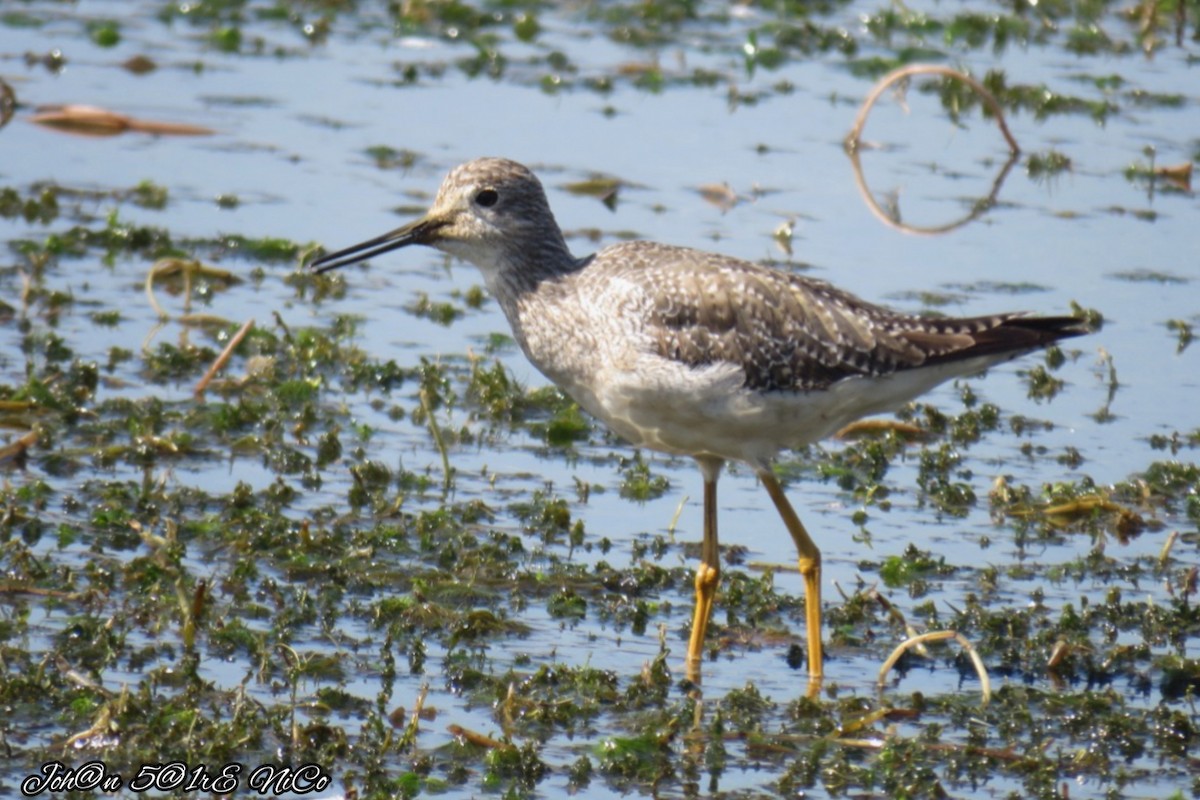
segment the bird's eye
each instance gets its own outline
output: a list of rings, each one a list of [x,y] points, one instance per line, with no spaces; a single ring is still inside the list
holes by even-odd
[[[483,189],[476,194],[475,199],[476,204],[483,207],[491,207],[495,205],[499,198],[498,192],[492,189]]]

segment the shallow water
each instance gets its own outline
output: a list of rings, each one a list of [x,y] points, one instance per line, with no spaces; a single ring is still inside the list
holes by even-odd
[[[482,283],[474,269],[430,251],[400,251],[344,273],[344,294],[317,300],[284,280],[301,264],[248,257],[211,244],[229,233],[339,248],[382,232],[420,213],[449,167],[478,155],[503,155],[534,165],[576,253],[632,236],[715,250],[751,260],[774,259],[872,299],[915,311],[936,294],[940,313],[971,314],[1014,308],[1059,315],[1074,301],[1105,315],[1101,332],[1067,343],[1062,390],[1049,402],[1029,398],[1023,374],[1044,361],[1036,355],[967,382],[980,400],[999,406],[1003,426],[965,447],[955,474],[978,498],[962,516],[939,513],[920,490],[920,445],[893,459],[885,477],[890,511],[808,471],[842,443],[804,454],[788,492],[824,551],[826,603],[880,579],[879,566],[915,543],[955,568],[912,598],[905,586],[882,589],[907,615],[929,601],[949,620],[994,566],[1001,578],[984,602],[1017,612],[1038,594],[1052,616],[1118,588],[1151,604],[1170,605],[1169,576],[1063,575],[1099,551],[1123,568],[1153,564],[1170,530],[1183,534],[1171,553],[1175,572],[1197,562],[1195,524],[1174,504],[1160,510],[1162,525],[1126,542],[1076,531],[1027,541],[989,513],[987,495],[998,475],[1031,488],[1088,478],[1105,488],[1172,457],[1150,439],[1196,431],[1197,347],[1183,347],[1168,321],[1200,322],[1195,195],[1124,173],[1134,164],[1195,162],[1200,115],[1194,40],[1141,54],[1078,55],[1064,49],[1065,33],[999,50],[898,30],[888,44],[868,34],[865,19],[886,9],[858,2],[812,14],[822,27],[843,29],[861,45],[853,59],[832,51],[747,71],[744,44],[784,11],[700,4],[703,18],[675,25],[603,21],[624,7],[588,4],[535,11],[541,27],[533,42],[518,42],[511,23],[454,37],[434,22],[400,31],[382,6],[366,3],[338,12],[320,5],[262,6],[113,2],[66,5],[34,1],[6,10],[0,30],[0,72],[22,103],[1,136],[0,182],[25,195],[48,183],[92,193],[59,200],[60,217],[48,223],[0,218],[0,242],[42,241],[77,224],[99,229],[111,213],[124,223],[166,229],[177,244],[248,280],[194,301],[194,310],[260,326],[325,327],[341,314],[359,318],[354,344],[374,359],[413,368],[422,357],[458,369],[507,326],[493,301],[443,327],[408,311],[418,294],[462,306],[461,293]],[[1025,154],[1001,184],[994,208],[944,236],[915,236],[880,224],[863,201],[840,143],[872,81],[852,67],[920,45],[973,72],[1002,69],[1009,81],[1117,106],[1101,123],[1088,113],[1014,114],[1008,121]],[[479,440],[450,446],[454,502],[483,501],[495,514],[485,526],[521,537],[529,565],[639,568],[642,545],[664,536],[670,546],[650,560],[666,569],[691,568],[700,526],[700,480],[690,462],[642,453],[670,490],[646,503],[621,498],[619,461],[630,449],[596,429],[570,452],[549,446],[523,426],[490,428],[466,403],[435,414],[443,431],[471,430]],[[115,346],[135,355],[105,373],[96,401],[156,396],[172,407],[189,405],[194,377],[165,381],[144,367],[142,348],[212,339],[173,320],[161,326],[142,289],[151,261],[144,254],[91,249],[49,261],[37,285],[72,297],[59,313],[16,314],[0,328],[0,375],[14,388],[49,366],[24,346],[30,329],[61,336],[80,361],[106,362]],[[44,460],[57,448],[89,448],[67,434],[5,477],[13,491],[43,479],[62,497],[90,478],[196,488],[221,497],[243,483],[260,492],[279,479],[302,494],[289,510],[298,525],[323,508],[345,509],[352,465],[368,458],[441,481],[442,460],[425,425],[390,419],[387,407],[420,405],[413,382],[392,393],[322,391],[320,402],[373,429],[362,449],[321,468],[321,486],[309,486],[258,456],[223,451],[148,468],[122,461],[51,475]],[[955,127],[934,97],[912,89],[904,104],[881,102],[866,128],[865,175],[881,204],[897,203],[906,223],[934,226],[961,218],[990,191],[1008,156],[999,134],[973,110]],[[744,546],[752,577],[767,563],[785,605],[775,622],[791,635],[732,645],[706,666],[704,692],[709,705],[749,684],[779,705],[801,697],[804,679],[784,661],[788,644],[804,637],[792,547],[751,472],[733,468],[721,483],[722,544]],[[495,602],[526,631],[480,645],[494,673],[554,664],[610,670],[628,682],[659,653],[660,624],[678,680],[691,592],[684,581],[649,596],[656,608],[644,633],[606,619],[596,604],[574,622],[552,617],[541,600]],[[449,723],[500,736],[496,709],[453,686],[446,639],[430,634],[423,675],[399,672],[394,701],[409,708],[425,682],[439,720],[423,726],[419,749],[435,756],[453,743]],[[81,137],[31,124],[32,105],[87,102],[133,116],[211,126],[209,137]],[[499,787],[555,795],[567,789],[566,766],[612,737],[633,735],[638,723],[613,713],[600,716],[578,737],[551,726],[513,738],[537,743],[553,772],[530,789],[517,782]],[[590,551],[540,543],[511,508],[548,484],[584,525]],[[87,726],[48,709],[43,720],[0,729],[16,747],[0,785],[13,788],[46,746]],[[1164,796],[1185,786],[1178,769],[1147,785],[1151,758],[1129,761],[1142,783],[1136,790],[1105,774],[1060,769],[1073,797]],[[829,646],[826,680],[841,695],[870,697],[885,645]],[[781,793],[780,763],[742,752],[720,772],[719,792]],[[229,691],[242,683],[264,705],[282,701],[279,681],[250,679],[253,658],[201,658],[203,679]],[[20,646],[49,658],[65,620],[26,596],[0,608],[9,622],[34,609]],[[976,685],[942,660],[910,672],[895,691],[937,697],[974,694]],[[377,657],[355,656],[340,679],[303,681],[302,695],[331,684],[371,704],[380,692]],[[87,535],[65,547],[48,536],[30,545],[42,560],[77,571],[96,558]],[[1151,647],[1135,672],[1157,683],[1161,656],[1195,657],[1195,630]],[[469,41],[487,33],[507,60],[499,77],[471,76],[460,66],[479,52]],[[238,558],[193,544],[183,563],[218,586]],[[29,261],[11,246],[0,261],[0,295],[17,310]],[[623,180],[614,210],[564,187],[596,174]],[[587,798],[653,791],[612,771],[580,790]],[[1112,687],[1135,709],[1166,703],[1198,725],[1191,707],[1134,691],[1125,674]],[[145,180],[166,188],[170,201],[158,211],[115,196]],[[1027,156],[1053,150],[1069,156],[1072,169],[1047,178],[1030,175]],[[510,345],[495,354],[520,384],[533,389],[545,382]],[[138,685],[150,670],[118,663],[93,676],[110,689]],[[374,653],[379,635],[363,615],[349,614],[340,631]],[[985,796],[1032,792],[1016,771],[990,775]],[[332,636],[314,623],[287,640],[298,651],[319,652]],[[367,150],[383,146],[416,154],[411,167],[380,168]],[[964,411],[957,386],[945,386],[923,400],[951,415]],[[698,188],[726,183],[741,200],[726,210],[704,200]],[[1112,8],[1101,13],[1108,36],[1132,43],[1135,30]],[[436,510],[443,500],[435,488],[406,497],[405,512]],[[908,4],[936,20],[988,5]],[[102,48],[88,34],[105,19],[119,22],[120,43]],[[46,520],[88,526],[88,514],[49,502]],[[624,31],[644,28],[662,37],[658,46],[623,45]],[[1092,645],[1099,654],[1142,639],[1126,629]],[[214,47],[213,30],[242,30],[239,53]],[[1018,436],[1007,425],[1016,414],[1054,425]],[[445,790],[464,797],[499,789],[470,778]],[[118,66],[139,53],[159,66],[141,77]],[[24,60],[57,49],[67,61],[56,71]],[[788,219],[795,231],[788,257],[772,235]],[[833,781],[816,781],[802,796],[841,796]],[[1054,692],[1046,677],[1027,674],[1010,681]],[[636,85],[652,66],[662,70],[658,91]],[[91,313],[119,308],[119,325],[97,325]],[[897,724],[890,733],[917,739],[927,725]],[[158,302],[177,315],[184,301],[158,289]],[[695,795],[696,785],[676,780],[666,792]],[[328,36],[304,37],[328,13]],[[851,515],[866,510],[869,544]],[[356,737],[361,714],[337,720]],[[955,796],[982,796],[947,777]],[[145,553],[136,540],[113,563]],[[582,503],[574,482],[597,486]],[[790,731],[782,712],[767,727]],[[688,496],[671,540],[672,517]],[[403,557],[372,552],[384,564]]]

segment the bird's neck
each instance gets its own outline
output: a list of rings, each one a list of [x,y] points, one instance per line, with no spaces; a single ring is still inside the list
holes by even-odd
[[[489,290],[502,306],[512,320],[510,313],[523,298],[547,292],[554,293],[557,285],[579,271],[589,259],[575,259],[560,236],[557,241],[545,240],[507,248],[488,264],[480,264]]]

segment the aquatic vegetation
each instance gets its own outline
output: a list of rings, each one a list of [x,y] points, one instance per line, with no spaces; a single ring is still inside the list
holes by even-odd
[[[1194,357],[1193,265],[1167,246],[1191,211],[1195,99],[1175,77],[1194,62],[1195,9],[1185,3],[1042,2],[918,7],[841,2],[616,2],[567,6],[533,2],[163,2],[135,20],[31,0],[0,10],[0,33],[16,36],[0,91],[0,135],[34,145],[6,166],[0,191],[0,324],[6,335],[0,366],[0,794],[13,794],[47,762],[99,760],[128,786],[144,764],[243,765],[314,763],[330,781],[318,796],[714,796],[1063,797],[1191,796],[1197,789],[1199,430],[1184,397]],[[828,209],[791,192],[814,179],[803,172],[754,183],[724,171],[822,146],[832,154],[871,78],[922,60],[966,70],[993,91],[1026,153],[1000,192],[963,188],[1000,167],[1002,144],[961,163],[925,163],[888,131],[876,153],[899,163],[905,200],[984,211],[974,221],[1001,233],[990,246],[1039,271],[981,270],[978,238],[927,239],[918,259],[899,246],[874,298],[954,315],[980,304],[1035,308],[1059,303],[1114,335],[1019,362],[983,383],[970,380],[793,456],[776,473],[813,497],[806,512],[836,578],[825,589],[829,678],[817,698],[802,697],[803,604],[787,537],[758,515],[746,472],[732,474],[719,603],[705,646],[705,687],[681,680],[692,590],[697,486],[675,461],[630,450],[526,366],[484,288],[442,262],[383,264],[350,276],[311,276],[301,267],[330,243],[306,221],[328,215],[341,224],[418,206],[455,148],[513,141],[495,104],[544,103],[519,132],[535,146],[569,114],[586,115],[611,151],[571,160],[546,147],[547,186],[584,209],[568,236],[575,248],[658,233],[713,238],[756,259],[789,243],[782,268],[858,274],[815,231],[840,224],[837,186],[825,186]],[[78,85],[112,98],[218,132],[186,151],[156,137],[83,139],[24,123],[41,101]],[[953,80],[917,81],[906,98],[917,118],[931,106],[956,142],[994,132],[978,97]],[[968,654],[953,640],[907,651],[875,691],[876,671],[897,643],[920,631],[957,630],[984,659],[994,690],[985,708]],[[615,154],[655,161],[693,135],[717,143],[669,192]],[[648,109],[682,123],[665,143],[628,122]],[[482,114],[454,118],[452,92],[470,97]],[[365,88],[368,101],[352,112],[331,98]],[[818,126],[815,105],[836,110],[842,129]],[[680,112],[681,97],[712,103],[701,117]],[[156,93],[184,78],[198,87],[194,96]],[[770,127],[758,115],[788,105],[788,123]],[[1095,265],[1087,280],[1062,277],[1071,262]],[[923,175],[954,176],[957,187],[915,185]],[[1110,133],[1098,149],[1081,145],[1089,130]],[[861,223],[836,244],[877,235]],[[954,262],[955,274],[922,271],[934,261]],[[373,179],[391,194],[367,201]],[[348,188],[326,195],[330,173]],[[228,361],[198,386],[229,345]]]

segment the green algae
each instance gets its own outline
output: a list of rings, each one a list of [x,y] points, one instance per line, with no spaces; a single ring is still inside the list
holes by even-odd
[[[498,474],[504,500],[441,492],[440,472],[411,453],[433,449],[430,417],[441,427],[452,468],[469,449],[532,441],[541,457],[571,461],[605,434],[556,388],[527,390],[500,360],[446,352],[403,364],[374,358],[360,338],[364,320],[340,316],[309,327],[263,318],[236,350],[227,375],[201,400],[188,393],[237,325],[222,322],[138,348],[138,330],[98,362],[64,320],[86,317],[85,329],[132,326],[127,308],[93,306],[55,276],[84,260],[144,266],[159,257],[226,260],[290,287],[298,303],[344,296],[343,277],[314,277],[295,269],[314,246],[269,236],[187,239],[131,211],[163,211],[179,199],[151,179],[107,192],[38,185],[0,189],[0,216],[27,224],[10,249],[32,276],[28,294],[8,297],[0,314],[24,326],[16,367],[0,385],[4,421],[41,437],[0,488],[1,623],[0,734],[14,775],[62,753],[68,735],[128,775],[145,761],[314,760],[363,796],[432,796],[452,791],[526,797],[595,784],[629,794],[957,796],[983,790],[1015,797],[1059,797],[1066,781],[1103,785],[1112,796],[1137,796],[1139,785],[1194,786],[1196,581],[1191,561],[1200,517],[1193,432],[1177,419],[1149,446],[1172,451],[1170,460],[1130,459],[1129,480],[1107,487],[1082,474],[1043,487],[1009,476],[983,496],[972,446],[1018,437],[1028,460],[1055,458],[1077,474],[1091,454],[1042,452],[1038,440],[1051,423],[1006,414],[962,387],[960,409],[913,404],[900,417],[926,431],[917,440],[892,431],[851,443],[812,448],[779,469],[792,483],[815,479],[873,524],[908,503],[942,524],[987,511],[997,524],[989,537],[1019,552],[987,552],[994,564],[951,564],[927,546],[868,557],[861,569],[907,597],[910,621],[962,631],[1006,682],[985,711],[971,692],[971,670],[950,647],[907,659],[886,701],[835,683],[820,698],[770,697],[752,681],[705,701],[698,726],[696,688],[676,682],[693,582],[684,547],[659,534],[616,546],[587,515],[586,497],[608,487],[638,503],[672,490],[660,461],[627,451],[593,458],[602,483],[531,490]],[[552,38],[551,10],[540,4],[405,3],[380,10],[395,31],[469,43],[448,69],[481,78],[608,94],[625,85],[649,93],[722,83],[821,54],[864,76],[919,59],[1032,46],[1106,56],[1105,71],[1155,44],[1173,4],[1100,27],[1107,4],[1044,3],[1012,13],[872,11],[863,33],[833,17],[841,3],[759,3],[769,15],[722,37],[712,31],[735,25],[728,8],[685,2],[608,4],[581,11],[604,37],[652,52],[682,39],[737,56],[729,70],[656,64],[580,69],[568,53],[520,50]],[[720,671],[763,651],[802,669],[800,600],[782,589],[782,569],[751,574],[735,565],[745,554],[726,546],[727,573],[707,650]],[[212,47],[247,57],[272,51],[254,29],[261,20],[288,20],[307,44],[344,28],[363,4],[268,5],[208,1],[162,8],[162,19],[199,29]],[[1040,120],[1066,113],[1102,122],[1132,109],[1176,108],[1178,95],[1146,93],[1106,74],[1072,89],[988,75],[1005,108]],[[863,587],[826,600],[832,659],[878,664],[905,626]],[[656,653],[619,671],[591,666],[567,644],[554,661],[511,653],[547,627],[659,640]],[[461,701],[489,723],[490,742],[455,734],[398,706],[413,703],[411,675],[431,679],[438,705]],[[478,288],[464,297],[413,299],[411,314],[453,326],[483,302]],[[1022,372],[1031,397],[1048,404],[1065,391],[1061,352]],[[1120,542],[1173,528],[1191,548],[1156,558],[1121,554]],[[199,486],[190,475],[245,462],[267,475],[259,485]],[[1067,148],[1028,157],[1030,177],[1055,176],[1073,167]],[[902,694],[903,682],[922,672],[963,675],[963,686]],[[382,169],[408,169],[425,156],[383,146],[365,152]],[[416,60],[395,67],[407,83],[438,80],[448,65]],[[1118,281],[1178,284],[1179,276],[1160,270],[1113,275]],[[787,87],[731,92],[731,105],[763,102]],[[971,109],[972,99],[939,87],[937,96],[957,115]],[[761,776],[761,790],[721,790],[740,771]],[[962,291],[1023,294],[1043,287],[993,283]],[[384,444],[396,433],[416,444],[400,459]],[[1072,536],[1086,543],[1070,558],[1048,547]],[[215,682],[203,664],[230,664],[234,682]],[[5,24],[41,24],[38,3]],[[511,337],[491,337],[487,353],[513,353]],[[105,379],[141,382],[115,397]],[[1154,174],[1140,162],[1127,175],[1140,183]],[[1181,351],[1191,326],[1172,325]],[[197,300],[221,288],[193,285]]]

